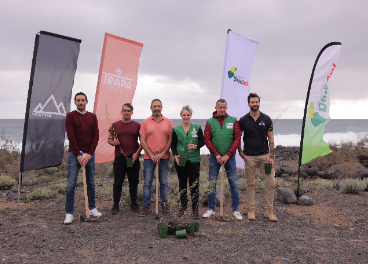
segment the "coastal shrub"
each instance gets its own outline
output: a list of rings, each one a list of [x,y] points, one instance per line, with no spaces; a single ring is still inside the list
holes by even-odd
[[[52,179],[52,177],[44,175],[45,176],[40,176],[38,179],[38,183],[40,184],[44,184],[50,182]]]
[[[357,161],[353,161],[355,162],[345,162],[341,164],[340,164],[336,166],[340,169],[343,178],[354,179],[358,170],[360,170],[364,169],[364,166]]]
[[[22,185],[25,186],[29,186],[36,185],[38,182],[37,178],[33,176],[31,177],[23,178],[22,181]]]
[[[143,202],[143,184],[141,183],[138,184],[137,197],[137,203],[140,204]],[[125,200],[126,202],[126,204],[130,205],[131,203],[130,195],[128,195]]]
[[[314,183],[330,191],[332,191],[335,185],[336,184],[332,181],[324,179],[318,179],[314,181]]]
[[[0,189],[4,190],[11,189],[11,187],[12,187],[17,184],[17,181],[14,179],[8,176],[0,176]]]
[[[5,164],[10,163],[12,163],[14,160],[14,156],[6,149],[0,149],[0,160],[2,160]]]
[[[46,170],[47,174],[52,175],[54,175],[57,171],[58,173],[58,168],[56,167],[49,167],[51,168],[46,168]]]
[[[67,165],[69,153],[68,150],[68,146],[64,146],[64,153],[62,163],[58,168],[59,170],[63,171],[67,171],[68,165]]]
[[[294,182],[292,183],[297,183],[298,181],[298,176],[288,176],[284,178],[285,181]]]
[[[111,186],[102,186],[104,187],[100,188],[98,192],[102,195],[112,195],[113,191],[113,187]],[[123,189],[124,189],[123,187],[122,191],[123,193]]]
[[[255,178],[258,179],[259,179],[263,178],[263,174],[260,172],[256,172],[255,174]]]
[[[357,194],[365,190],[366,186],[367,186],[365,182],[363,180],[355,179],[349,179],[342,181],[340,184],[342,193],[346,193]]]
[[[27,197],[27,199],[32,200],[39,200],[55,198],[57,196],[58,192],[53,190],[45,189],[36,189],[36,190],[30,193]]]
[[[333,165],[341,164],[346,163],[353,163],[355,164],[359,162],[357,156],[360,155],[368,155],[368,150],[367,146],[368,140],[368,135],[366,135],[362,138],[360,138],[355,142],[351,140],[342,141],[338,142],[331,140],[328,142],[332,151],[332,152],[324,156],[318,157],[310,162],[311,167],[319,167],[323,165],[329,167]]]
[[[265,181],[262,180],[264,179],[256,178],[255,181],[255,188],[260,189],[265,189],[266,187]]]
[[[111,166],[108,168],[107,175],[107,176],[112,177],[114,177],[113,166]]]
[[[67,184],[60,183],[58,184],[54,184],[50,186],[50,189],[54,191],[57,191],[59,195],[60,194],[65,194],[66,192]]]
[[[242,178],[238,179],[238,185],[239,191],[245,191],[247,188],[246,182],[246,178]]]
[[[282,187],[290,188],[290,187],[294,185],[295,184],[289,181],[285,181],[283,178],[277,177],[279,178],[275,178],[275,188]]]

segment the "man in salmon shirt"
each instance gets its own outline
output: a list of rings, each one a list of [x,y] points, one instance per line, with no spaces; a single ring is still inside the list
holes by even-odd
[[[169,191],[168,178],[169,161],[170,157],[169,149],[171,145],[172,137],[172,129],[174,126],[173,122],[168,118],[164,117],[161,113],[163,107],[161,101],[158,99],[152,99],[151,106],[152,116],[144,120],[141,125],[140,132],[140,141],[142,146],[145,151],[144,160],[144,175],[145,181],[143,189],[143,207],[139,214],[140,218],[146,216],[150,208],[151,198],[151,191],[152,183],[156,167],[157,164],[159,167],[160,197],[162,210],[166,214],[171,214],[167,201],[167,195]]]

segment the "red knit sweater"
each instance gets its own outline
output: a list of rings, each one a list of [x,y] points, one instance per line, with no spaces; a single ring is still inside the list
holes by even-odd
[[[81,114],[77,111],[73,111],[66,114],[65,125],[69,142],[69,152],[74,152],[77,156],[81,155],[79,151],[93,155],[97,146],[99,139],[99,134],[98,123],[96,115],[92,113],[88,112]]]

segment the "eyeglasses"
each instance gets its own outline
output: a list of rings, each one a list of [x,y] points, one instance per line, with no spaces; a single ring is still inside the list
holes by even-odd
[[[133,111],[129,110],[122,110],[122,112],[128,112],[129,113]]]

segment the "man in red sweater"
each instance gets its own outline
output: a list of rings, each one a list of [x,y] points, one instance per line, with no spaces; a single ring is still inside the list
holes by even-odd
[[[95,114],[86,111],[87,97],[84,93],[80,92],[75,95],[75,105],[77,106],[77,110],[70,112],[66,115],[65,125],[69,142],[68,171],[68,180],[66,192],[66,205],[65,203],[66,217],[63,224],[71,224],[73,220],[75,189],[77,182],[78,171],[79,172],[82,166],[86,168],[86,176],[89,210],[90,216],[99,217],[102,215],[97,209],[95,205],[95,185],[94,181],[95,167],[95,157],[94,153],[99,140],[99,134],[97,118]]]

